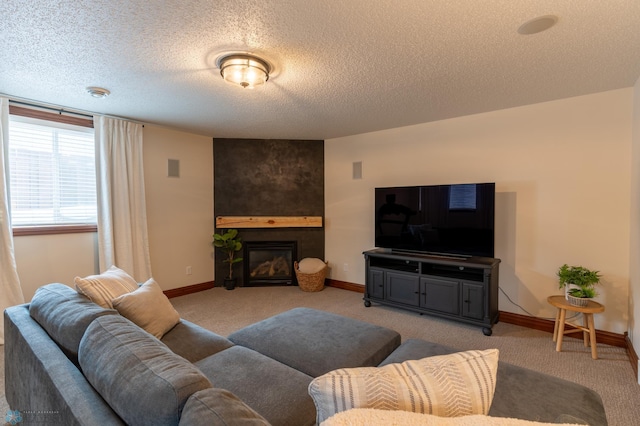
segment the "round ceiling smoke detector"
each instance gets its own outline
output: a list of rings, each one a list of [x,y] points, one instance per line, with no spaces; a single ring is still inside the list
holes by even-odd
[[[90,86],[92,87],[87,87],[86,90],[92,97],[97,98],[103,98],[107,97],[110,93],[110,91],[106,89],[98,87],[96,87]]]
[[[545,15],[530,20],[521,25],[518,29],[518,33],[522,35],[530,35],[542,32],[554,26],[558,22],[558,17],[554,15]]]

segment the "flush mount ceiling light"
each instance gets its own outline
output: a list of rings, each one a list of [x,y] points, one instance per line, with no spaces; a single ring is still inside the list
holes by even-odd
[[[546,30],[554,26],[558,22],[558,17],[554,15],[545,15],[530,20],[521,25],[518,29],[518,33],[522,35],[530,35],[538,33]]]
[[[238,85],[244,88],[252,89],[265,83],[269,78],[269,74],[273,68],[264,60],[253,55],[247,54],[235,53],[233,54],[225,55],[218,58],[217,63],[221,75],[226,82]]]
[[[110,91],[106,89],[103,88],[90,86],[86,88],[86,90],[92,97],[97,98],[103,98],[107,97],[110,93]]]

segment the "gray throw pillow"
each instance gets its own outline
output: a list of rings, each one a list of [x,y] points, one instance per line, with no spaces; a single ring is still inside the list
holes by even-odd
[[[86,378],[120,417],[128,424],[157,426],[178,424],[184,406],[188,398],[197,391],[211,387],[209,380],[192,364],[169,350],[163,343],[128,320],[119,316],[106,316],[97,319],[89,326],[80,344],[79,353],[79,362]]]

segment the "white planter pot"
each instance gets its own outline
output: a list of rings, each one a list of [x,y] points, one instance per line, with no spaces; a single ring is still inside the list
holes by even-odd
[[[579,288],[579,286],[572,284],[568,283],[570,284],[566,284],[564,288],[565,290],[565,298],[567,301],[571,300],[569,299],[570,295],[569,292],[570,290],[575,288]]]

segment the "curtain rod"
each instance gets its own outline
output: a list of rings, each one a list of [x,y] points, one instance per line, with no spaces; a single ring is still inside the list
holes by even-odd
[[[145,123],[140,121],[124,117],[115,116],[106,114],[94,113],[88,111],[76,112],[66,109],[60,106],[56,106],[51,104],[47,105],[38,103],[37,101],[33,101],[28,99],[13,97],[7,94],[0,93],[0,96],[6,97],[10,103],[26,106],[54,111],[58,112],[60,114],[72,114],[93,119],[95,115],[105,116],[103,117],[118,119],[140,124],[144,127]]]
[[[88,118],[93,119],[93,115],[78,112],[70,111],[66,110],[62,108],[58,108],[42,105],[35,104],[26,102],[9,99],[9,103],[12,104],[19,105],[36,108],[48,110],[58,112],[59,115],[66,114],[71,114]]]

